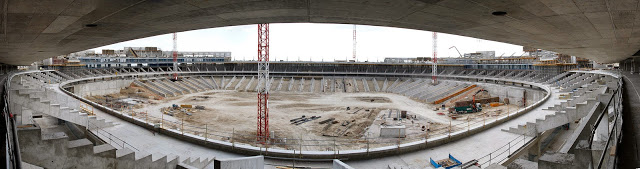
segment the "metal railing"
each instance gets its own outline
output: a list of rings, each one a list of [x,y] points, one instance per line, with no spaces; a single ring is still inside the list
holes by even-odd
[[[87,130],[99,138],[103,141],[108,143],[111,145],[116,145],[123,149],[126,148],[131,148],[131,149],[136,151],[137,152],[141,151],[132,145],[112,134],[108,132],[94,124],[90,122],[88,122]],[[104,138],[108,139],[106,140],[102,139]],[[104,137],[99,137],[102,136]]]
[[[611,148],[616,147],[620,140],[619,139],[622,133],[621,129],[622,117],[622,96],[621,92],[622,86],[622,78],[619,78],[617,84],[617,88],[613,91],[612,96],[605,107],[599,115],[595,123],[591,128],[591,134],[589,138],[589,149],[591,149],[595,135],[598,134],[596,130],[600,124],[600,121],[609,114],[609,111],[613,110],[614,117],[611,122],[606,123],[607,126],[613,126],[609,133],[604,149],[598,158],[597,169],[602,168],[603,163],[607,162],[605,158],[608,152]],[[522,147],[530,143],[524,140],[528,137],[524,135],[520,135],[499,148],[488,154],[477,159],[480,166],[485,166],[483,165],[497,163],[499,164],[508,159],[516,152]],[[534,140],[537,136],[535,137],[530,137],[529,142]],[[615,162],[608,164],[615,166]],[[512,147],[517,148],[512,152]],[[505,156],[504,153],[508,153]],[[614,159],[615,157],[609,157]]]
[[[194,125],[181,119],[177,120],[169,120],[163,116],[159,117],[151,116],[147,114],[136,112],[136,116],[129,117],[152,124],[159,124],[161,128],[174,130],[181,134],[188,134],[201,137],[205,140],[216,140],[223,141],[235,144],[246,144],[258,147],[263,147],[273,149],[284,148],[282,149],[301,151],[333,151],[338,155],[340,150],[366,149],[368,153],[369,149],[387,146],[395,146],[399,148],[401,144],[419,141],[429,143],[427,140],[440,137],[443,138],[451,138],[452,135],[468,132],[474,128],[479,127],[488,127],[489,123],[497,121],[501,118],[510,116],[518,110],[513,110],[507,113],[475,120],[465,120],[466,122],[455,124],[450,123],[434,129],[427,130],[422,133],[414,133],[408,134],[403,138],[384,138],[365,136],[355,139],[342,138],[324,139],[306,139],[296,138],[274,137],[266,140],[270,140],[265,144],[258,142],[259,138],[255,135],[238,132],[233,129],[231,131],[217,130],[207,125]],[[122,111],[128,110],[125,108],[115,107],[111,109]],[[133,111],[129,111],[131,116]]]
[[[598,127],[611,127],[611,129],[607,131],[608,133],[607,139],[601,154],[596,154],[596,156],[599,160],[597,162],[597,167],[595,164],[593,168],[600,169],[607,163],[608,168],[615,168],[616,164],[616,156],[611,156],[606,154],[611,153],[607,150],[615,149],[619,143],[622,132],[622,102],[623,100],[621,92],[622,92],[622,83],[623,85],[622,77],[620,77],[617,84],[617,88],[616,88],[608,102],[606,107],[600,113],[595,123],[591,128],[591,132],[588,139],[589,145],[589,149],[593,148],[594,139],[597,134]],[[605,122],[605,126],[600,126],[602,119],[606,116],[608,117],[611,112],[613,115],[613,119]],[[610,158],[605,158],[608,156]],[[595,151],[591,151],[592,153]]]
[[[523,134],[513,139],[507,143],[486,155],[481,157],[477,159],[480,166],[484,166],[486,164],[501,163],[511,157],[513,152],[514,153],[521,149],[520,148],[524,146],[528,143],[527,138],[531,138],[528,140],[532,140],[536,137],[529,137]]]
[[[3,84],[0,93],[2,100],[0,104],[0,110],[2,114],[2,120],[5,127],[4,138],[3,142],[6,149],[3,155],[6,162],[5,167],[10,168],[21,168],[21,158],[17,134],[17,128],[15,118],[11,112],[9,108],[9,95],[8,93],[12,74],[5,74],[4,76],[0,76],[0,84]]]

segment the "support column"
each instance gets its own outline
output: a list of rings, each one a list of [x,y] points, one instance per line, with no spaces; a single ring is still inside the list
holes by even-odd
[[[598,127],[596,129],[596,133],[594,137],[594,141],[605,141],[608,139],[609,135],[608,130],[609,132],[609,115],[605,114],[599,123]],[[608,113],[608,110],[607,112],[604,113]]]
[[[541,154],[540,152],[540,148],[541,146],[540,141],[543,139],[536,139],[536,140],[531,147],[532,148],[529,148],[527,156],[527,160],[535,162],[539,159]],[[537,134],[538,137],[540,137],[540,134]]]

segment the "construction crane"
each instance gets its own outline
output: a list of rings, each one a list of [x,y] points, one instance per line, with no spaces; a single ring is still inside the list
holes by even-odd
[[[179,80],[178,79],[177,70],[178,65],[177,60],[177,34],[175,31],[173,34],[173,49],[172,53],[173,57],[173,76],[172,80],[175,81]]]
[[[433,54],[432,75],[432,83],[436,84],[437,82],[437,33],[435,32],[433,32],[432,37],[433,50]]]
[[[352,53],[353,51],[352,61],[353,59],[355,63],[356,61],[356,43],[357,45],[356,36],[356,26],[354,23],[353,28],[353,46],[352,51],[353,49]]]
[[[258,86],[261,86],[258,90],[258,104],[257,111],[258,109],[257,122],[257,141],[262,144],[268,143],[269,135],[269,120],[268,101],[270,84],[269,81],[269,23],[263,24],[258,24]]]
[[[456,50],[460,57],[461,59],[463,57],[459,51],[456,46],[452,46],[448,49],[450,49],[454,48]]]

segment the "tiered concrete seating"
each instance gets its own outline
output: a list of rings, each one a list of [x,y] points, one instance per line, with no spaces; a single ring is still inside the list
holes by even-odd
[[[504,78],[512,77],[516,74],[520,72],[517,71],[511,71],[505,75]]]
[[[164,155],[156,154],[152,155],[143,151],[135,150],[128,147],[120,147],[116,148],[109,144],[93,143],[87,138],[72,140],[64,133],[65,129],[61,127],[56,127],[56,129],[44,129],[37,126],[33,127],[21,128],[18,129],[18,137],[19,143],[25,150],[20,152],[24,160],[37,159],[41,160],[25,161],[38,166],[45,166],[53,168],[88,168],[110,166],[114,168],[205,168],[212,165],[214,158],[208,158],[201,160],[198,158],[183,158],[173,155]],[[46,151],[38,150],[44,147],[55,147],[50,151]],[[100,131],[91,131],[93,132],[100,133]]]
[[[173,97],[179,95],[173,91],[170,90],[165,88],[166,87],[161,86],[156,82],[151,80],[147,80],[145,84],[148,84],[148,86],[151,86],[156,89],[166,94],[166,96],[168,96]]]
[[[176,81],[171,83],[176,84],[174,85],[179,86],[183,88],[185,88],[189,90],[189,93],[192,93],[202,91],[200,90],[199,89],[192,86],[183,81]]]
[[[311,79],[311,83],[310,87],[309,92],[314,92],[315,86],[315,78],[313,78]]]
[[[441,72],[438,73],[438,75],[445,75],[447,71],[445,70],[437,70]]]
[[[198,83],[193,81],[191,78],[185,77],[186,78],[182,78],[182,81],[186,84],[198,89],[200,91],[208,90],[207,89],[207,88]]]
[[[447,74],[450,76],[453,75],[457,72],[455,70],[451,70],[453,71],[449,71],[451,72]]]
[[[452,88],[450,87],[455,86],[455,83],[450,82],[446,81],[444,82],[439,82],[441,83],[437,85],[430,89],[429,92],[427,92],[423,93],[420,97],[417,98],[420,100],[425,100],[437,94],[438,94],[444,90],[447,89]]]
[[[607,93],[607,86],[591,83],[587,87],[579,89],[579,91],[568,93],[572,95],[573,98],[552,107],[547,108],[547,110],[557,111],[553,114],[546,115],[544,119],[536,119],[536,122],[527,122],[526,125],[519,125],[516,127],[512,127],[508,129],[501,129],[504,131],[519,134],[524,134],[532,136],[536,134],[565,124],[570,123],[583,117],[595,110],[596,106],[601,103],[597,100],[608,100],[608,98],[612,97],[613,94]]]
[[[466,70],[463,70],[456,75],[458,76],[462,76],[466,75]]]
[[[476,74],[476,70],[474,70],[470,71],[470,72],[465,75],[467,76],[472,76]]]
[[[237,91],[241,86],[244,81],[245,81],[246,77],[244,76],[243,75],[239,82],[235,85],[234,90],[236,90]]]
[[[549,84],[553,83],[557,81],[562,78],[563,78],[570,74],[570,72],[566,72],[559,74],[551,78],[544,82],[544,83]]]
[[[486,70],[482,70],[478,72],[475,76],[484,76],[486,72]]]
[[[412,89],[406,91],[402,93],[403,95],[408,96],[410,97],[415,98],[417,94],[423,92],[427,90],[428,88],[433,86],[429,80],[423,80],[423,82],[416,87]]]
[[[249,91],[250,87],[254,82],[255,78],[253,75],[247,84],[244,89],[245,93],[247,91]]]
[[[143,87],[150,90],[155,93],[163,97],[167,97],[168,95],[162,91],[151,86],[137,80],[134,80],[133,82],[135,85]]]
[[[427,103],[433,103],[433,102],[442,98],[446,96],[446,95],[450,95],[450,94],[465,88],[469,86],[470,85],[456,83],[455,85],[447,89],[442,90],[439,92],[433,92],[437,94],[435,94],[430,97],[429,96],[426,100]]]
[[[400,85],[393,89],[392,92],[395,93],[403,93],[408,90],[416,86],[424,81],[423,79],[415,79],[411,80],[407,80],[408,83],[404,83],[404,85]],[[410,83],[408,82],[411,81]]]
[[[236,80],[236,76],[233,76],[231,79],[226,85],[223,89],[226,90],[232,86],[232,85]]]
[[[58,71],[54,71],[55,73],[56,74],[57,74],[62,77],[63,77],[68,80],[70,80],[75,79],[75,78],[62,72]]]
[[[177,82],[173,82],[169,80],[165,79],[160,80],[166,85],[171,87],[172,88],[179,90],[180,90],[182,94],[186,94],[191,93],[193,92],[187,88],[183,86],[178,84]]]
[[[212,75],[210,79],[212,86],[216,89],[220,89],[223,87],[217,83],[219,82],[217,82],[215,77],[213,76]],[[208,77],[207,79],[209,79]]]
[[[483,76],[490,76],[488,77],[493,76],[494,76],[496,72],[496,70],[492,70],[488,72]]]
[[[412,81],[411,79],[408,79],[401,82],[397,83],[393,83],[397,85],[392,85],[388,90],[388,92],[391,92],[396,93],[393,91],[397,90],[395,89],[403,86]],[[399,78],[398,80],[400,80]]]
[[[276,91],[281,91],[284,81],[284,77],[281,77],[276,88]]]
[[[571,81],[565,85],[562,86],[566,86],[561,89],[561,92],[568,92],[580,87],[589,83],[590,83],[600,77],[597,75],[592,74],[588,74],[584,79],[576,79],[575,81]],[[582,75],[581,77],[583,77]]]
[[[372,78],[372,83],[376,92],[380,92],[380,87],[376,79],[377,78]]]
[[[383,83],[383,85],[380,91],[386,91],[389,85],[388,84],[388,80],[386,77]]]
[[[576,73],[572,74],[567,77],[565,77],[559,80],[554,83],[551,83],[551,86],[558,87],[563,84],[569,82],[571,80],[575,79],[577,77],[582,75],[582,73]]]
[[[391,92],[389,91],[400,82],[400,78],[396,78],[396,80],[389,86],[383,91],[387,92]]]
[[[195,76],[189,79],[193,81],[191,82],[194,82],[204,87],[205,87],[205,89],[211,90],[216,89],[215,86],[214,86],[206,81],[202,76]]]
[[[404,86],[403,88],[396,90],[396,93],[404,95],[406,95],[412,91],[422,87],[425,86],[427,86],[432,82],[428,79],[415,79],[415,81]]]
[[[56,74],[51,71],[46,71],[41,73],[45,74],[43,75],[56,79],[56,83],[57,81],[58,83],[64,81],[65,81],[67,80],[62,77]]]
[[[287,91],[292,91],[293,89],[293,87],[295,83],[295,79],[293,76],[289,81],[287,89]],[[335,84],[334,82],[332,86],[332,90],[335,90]]]
[[[370,92],[370,89],[366,79],[364,78],[360,79],[362,80],[362,82],[364,89],[365,92]]]
[[[300,80],[299,86],[297,90],[297,92],[303,92],[304,88],[305,80],[306,79],[302,78]]]
[[[178,95],[184,95],[185,93],[181,90],[177,88],[176,88],[173,86],[166,84],[167,83],[163,80],[155,80],[154,83],[161,87],[165,89],[167,89],[173,93],[173,94],[177,96]]]
[[[494,75],[494,77],[503,77],[507,72],[507,70],[503,70]]]

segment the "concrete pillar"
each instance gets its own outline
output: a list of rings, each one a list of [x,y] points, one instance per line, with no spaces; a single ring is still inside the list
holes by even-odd
[[[609,115],[607,114],[605,114],[599,123],[598,127],[596,128],[596,132],[594,137],[594,141],[606,141],[608,138],[609,132],[608,134],[609,128]],[[608,113],[608,111],[607,111],[604,113]]]
[[[592,156],[592,152],[589,147],[589,144],[587,140],[580,140],[576,146],[573,152],[575,156],[575,164],[576,168],[588,168],[593,165]]]
[[[541,139],[536,139],[536,140],[528,151],[527,157],[529,161],[533,161],[535,162],[539,158],[541,153],[540,152],[541,145],[540,142]],[[538,132],[538,137],[540,137],[540,135]]]

